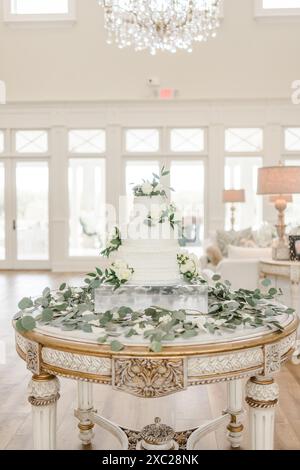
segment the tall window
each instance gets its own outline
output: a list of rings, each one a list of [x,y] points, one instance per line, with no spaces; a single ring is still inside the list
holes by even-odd
[[[65,20],[75,19],[75,0],[4,0],[4,19],[7,21],[42,21]]]
[[[69,7],[69,0],[11,0],[11,13],[16,14],[67,14]]]
[[[4,163],[0,161],[0,260],[4,260],[5,258],[5,208],[4,203],[5,203],[4,199],[5,177]]]
[[[293,196],[292,194],[293,202],[289,204],[288,205],[286,212],[286,223],[289,224],[294,227],[295,226],[300,226],[300,194],[294,194]],[[298,159],[285,160],[285,164],[288,166],[300,166],[300,155]]]
[[[172,201],[174,202],[181,213],[184,229],[182,244],[187,247],[199,248],[204,238],[204,218],[205,174],[205,169],[203,161],[176,160],[171,162],[170,173],[170,179],[171,187],[175,190],[171,194]]]
[[[300,0],[263,0],[263,8],[266,9],[275,9],[288,8],[286,9],[293,8],[300,8]]]
[[[127,199],[127,217],[132,205],[132,185],[153,177],[152,173],[158,173],[163,165],[170,170],[170,174],[164,177],[162,181],[170,198],[176,205],[181,213],[185,228],[180,243],[184,246],[200,254],[205,230],[204,216],[205,196],[205,158],[207,157],[206,130],[201,128],[185,127],[176,127],[160,129],[155,128],[137,129],[128,129],[124,131],[125,151],[124,155],[125,163],[125,180]],[[169,190],[170,186],[175,191]]]
[[[4,149],[4,135],[3,131],[0,130],[0,153],[3,153]]]
[[[70,226],[69,249],[69,255],[73,257],[88,257],[98,256],[105,243],[105,161],[103,153],[105,150],[105,134],[103,130],[86,130],[71,130],[69,133],[69,222]]]
[[[284,157],[285,165],[292,166],[300,166],[300,127],[288,127],[284,129]],[[286,223],[293,227],[300,226],[300,194],[293,194],[293,202],[288,205],[286,212]]]
[[[225,133],[225,151],[226,155],[225,162],[225,189],[244,189],[246,196],[246,203],[237,204],[236,211],[236,229],[242,229],[251,226],[257,229],[263,220],[263,202],[262,198],[256,195],[257,189],[257,169],[263,165],[262,157],[260,155],[263,149],[263,131],[259,128],[228,128]],[[225,228],[230,230],[230,207],[226,203],[225,210]]]
[[[242,229],[250,226],[257,229],[261,224],[263,220],[263,202],[261,197],[256,195],[257,189],[257,178],[258,170],[262,165],[262,158],[258,157],[226,157],[225,164],[225,189],[245,189],[246,199],[246,203],[237,204],[236,209],[236,229]],[[228,204],[226,204],[225,215],[225,226],[226,230],[230,230],[230,208]]]
[[[276,16],[274,17],[300,15],[300,0],[255,0],[255,12],[256,16],[260,17],[268,17]]]

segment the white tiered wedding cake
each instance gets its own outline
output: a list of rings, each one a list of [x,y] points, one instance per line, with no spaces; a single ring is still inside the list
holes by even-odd
[[[181,278],[178,266],[177,256],[179,249],[178,238],[175,230],[171,227],[167,216],[161,221],[162,214],[170,210],[166,204],[166,198],[162,196],[136,196],[134,200],[134,205],[132,219],[128,227],[128,238],[124,240],[118,251],[118,256],[134,269],[130,283],[134,284],[165,285],[175,284],[179,282]],[[151,219],[151,225],[144,224],[141,230],[137,230],[136,219],[137,214],[140,214],[143,207],[147,210],[146,221]],[[147,214],[152,218],[147,219]]]
[[[144,182],[133,187],[134,201],[129,223],[126,228],[126,234],[122,227],[122,234],[119,228],[115,228],[113,235],[106,249],[101,253],[109,256],[113,253],[113,261],[111,268],[118,279],[131,285],[168,286],[178,284],[184,280],[190,281],[197,278],[199,274],[198,260],[195,255],[180,252],[178,239],[181,233],[181,217],[174,204],[170,203],[167,196],[167,191],[161,183],[161,178],[169,174],[163,167],[160,175],[153,174],[153,180]]]

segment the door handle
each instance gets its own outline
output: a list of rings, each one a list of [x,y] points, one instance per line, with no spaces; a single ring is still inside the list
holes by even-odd
[[[12,223],[13,227],[13,230],[16,230],[16,220],[13,220],[13,225]]]

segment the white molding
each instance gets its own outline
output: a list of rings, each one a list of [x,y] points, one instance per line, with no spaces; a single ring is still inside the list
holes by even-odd
[[[69,0],[69,12],[66,14],[15,14],[11,13],[11,0],[3,0],[3,22],[9,26],[30,28],[35,27],[47,27],[68,26],[75,24],[76,20],[76,0]]]

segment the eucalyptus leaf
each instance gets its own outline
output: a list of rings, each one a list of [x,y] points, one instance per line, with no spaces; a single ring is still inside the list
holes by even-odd
[[[47,308],[42,311],[41,320],[44,322],[50,322],[53,318],[54,315],[52,310],[48,308]]]
[[[272,281],[268,278],[264,279],[263,280],[261,283],[264,287],[269,287],[272,283]]]
[[[111,346],[112,351],[116,352],[120,351],[124,349],[124,345],[118,341],[116,340],[115,340],[110,343],[110,348]]]
[[[99,337],[97,340],[97,342],[100,344],[104,344],[107,340],[108,336],[106,335],[107,336]]]
[[[157,353],[161,352],[162,348],[162,343],[159,341],[155,341],[157,340],[153,341],[152,341],[150,345],[150,350],[156,353]]]
[[[24,310],[33,307],[33,302],[31,298],[24,297],[20,302],[19,301],[18,307],[20,310]]]
[[[34,318],[31,316],[23,316],[21,320],[21,324],[24,329],[24,330],[28,331],[32,331],[36,326],[36,322]]]
[[[184,339],[188,339],[194,337],[198,335],[198,332],[194,329],[189,329],[191,330],[186,330],[182,335],[182,336]]]

